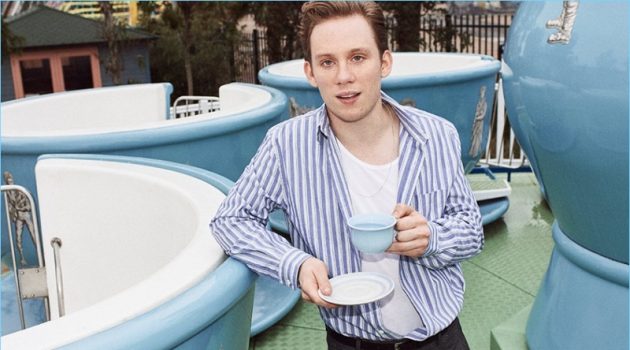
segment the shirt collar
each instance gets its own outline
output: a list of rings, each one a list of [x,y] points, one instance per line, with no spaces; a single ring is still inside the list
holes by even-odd
[[[413,115],[395,100],[382,91],[381,92],[381,98],[393,107],[401,123],[402,128],[414,139],[421,144],[429,140],[428,134],[421,126]],[[317,140],[321,141],[322,136],[327,139],[328,139],[332,132],[325,104],[322,104],[315,112],[318,118],[317,125],[318,134],[317,135]]]
[[[424,123],[421,122],[416,114],[412,113],[409,109],[411,107],[402,106],[395,100],[383,92],[381,90],[381,95],[382,99],[393,107],[402,125],[402,129],[409,133],[410,136],[419,143],[422,144],[429,140],[429,133],[424,130]]]
[[[325,109],[325,104],[322,104],[315,112],[317,116],[317,140],[321,142],[322,138],[328,139],[332,131],[330,127],[330,124],[326,108]]]

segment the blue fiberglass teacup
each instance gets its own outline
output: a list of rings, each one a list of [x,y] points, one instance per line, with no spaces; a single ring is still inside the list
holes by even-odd
[[[351,239],[354,246],[359,250],[365,253],[381,253],[388,249],[392,242],[395,234],[394,227],[396,220],[394,216],[378,213],[373,213],[369,214],[361,214],[355,215],[348,219],[348,224],[351,229]]]

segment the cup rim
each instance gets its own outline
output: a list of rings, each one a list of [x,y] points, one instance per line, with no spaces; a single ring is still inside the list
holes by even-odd
[[[347,223],[349,227],[356,230],[367,231],[378,231],[391,228],[396,224],[396,219],[393,215],[378,213],[370,213],[366,214],[360,214],[354,215],[347,220]],[[390,221],[388,224],[381,226],[373,228],[365,228],[361,227],[361,228],[357,227],[355,221],[360,219],[367,218],[372,218],[376,216],[387,219]]]

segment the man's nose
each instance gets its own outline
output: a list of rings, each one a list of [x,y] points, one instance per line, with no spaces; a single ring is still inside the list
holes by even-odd
[[[344,84],[353,82],[355,78],[355,76],[351,66],[344,62],[338,65],[337,77],[337,83],[340,84]]]

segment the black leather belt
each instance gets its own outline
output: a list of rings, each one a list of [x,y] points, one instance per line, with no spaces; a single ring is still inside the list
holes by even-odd
[[[427,348],[435,348],[441,336],[452,330],[464,337],[463,333],[461,333],[461,327],[457,318],[449,325],[449,326],[436,334],[422,341],[416,341],[409,339],[403,339],[391,341],[373,341],[350,337],[345,336],[338,333],[326,326],[327,335],[339,343],[356,349],[365,350],[413,350]],[[462,349],[468,349],[468,345],[463,337]]]
[[[398,350],[413,349],[425,344],[431,340],[431,337],[422,342],[414,341],[410,339],[404,339],[393,341],[373,341],[357,338],[348,337],[340,334],[327,327],[326,328],[328,336],[340,343],[355,349],[368,350]]]

